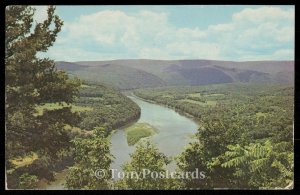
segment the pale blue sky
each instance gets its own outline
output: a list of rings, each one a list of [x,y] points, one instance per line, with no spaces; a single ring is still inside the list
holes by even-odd
[[[149,59],[209,59],[242,61],[247,60],[294,60],[294,6],[267,6],[199,5],[179,5],[177,6],[57,6],[56,12],[64,22],[63,30],[59,34],[56,42],[52,48],[44,55],[56,60],[74,61],[89,60],[132,59],[144,58]],[[40,21],[45,15],[44,7],[37,8],[36,20]]]

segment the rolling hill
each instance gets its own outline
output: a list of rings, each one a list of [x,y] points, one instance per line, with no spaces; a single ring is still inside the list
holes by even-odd
[[[56,62],[57,69],[62,69],[83,79],[89,82],[100,82],[115,86],[120,89],[132,89],[146,87],[152,87],[186,85],[193,86],[202,85],[223,83],[242,82],[259,83],[263,82],[268,83],[294,83],[294,61],[253,61],[241,62],[227,61],[205,60],[156,60],[138,59],[136,60],[122,60],[100,61]]]

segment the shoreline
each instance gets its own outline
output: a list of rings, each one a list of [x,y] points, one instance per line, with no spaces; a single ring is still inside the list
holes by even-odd
[[[200,126],[200,124],[196,117],[186,112],[176,109],[174,108],[176,107],[166,105],[166,104],[159,103],[155,101],[151,100],[145,99],[136,95],[132,92],[131,95],[127,95],[127,97],[130,96],[134,97],[141,100],[146,101],[146,102],[159,105],[173,110],[177,113],[192,120],[198,125]]]
[[[140,119],[140,116],[136,119],[128,121],[128,123],[117,128],[115,128],[112,130],[110,132],[108,136],[109,140],[110,140],[113,134],[117,132],[115,131],[122,130],[124,131],[124,129],[133,125]]]
[[[188,113],[178,110],[177,111],[174,107],[159,103],[152,100],[145,99],[138,96],[133,93],[125,95],[129,98],[129,96],[139,99],[146,102],[162,106],[166,108],[168,108],[174,111],[182,116],[186,117],[190,119],[198,125],[200,125],[198,121],[197,122],[197,118]],[[112,136],[112,135],[116,133],[119,130],[123,130],[124,132],[124,129],[133,125],[138,122],[139,118],[140,120],[140,114],[138,117],[128,121],[126,124],[122,125],[111,130],[107,136],[110,141]],[[44,189],[51,188],[53,187],[53,185],[60,188],[61,185],[62,187],[62,189],[66,189],[61,183],[65,181],[65,177],[62,178],[59,178],[56,180],[49,182],[41,182],[45,184],[43,185],[42,185]],[[61,175],[65,175],[67,171],[68,168],[66,166],[66,168],[58,172],[56,172],[56,174]],[[40,189],[42,188],[37,188]]]

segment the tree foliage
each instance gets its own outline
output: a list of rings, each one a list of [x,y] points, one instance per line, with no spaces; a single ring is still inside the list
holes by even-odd
[[[23,174],[22,174],[19,179],[19,188],[22,189],[35,189],[37,187],[37,183],[38,179],[37,176],[33,175],[30,175],[27,173]]]
[[[122,168],[124,172],[129,174],[134,173],[140,176],[135,176],[131,175],[127,176],[126,175],[118,181],[115,185],[118,189],[131,189],[135,190],[142,189],[152,190],[165,189],[175,189],[178,187],[178,183],[175,179],[167,178],[163,178],[166,174],[166,166],[171,162],[169,158],[158,150],[158,148],[147,139],[146,140],[140,141],[136,147],[135,151],[131,155],[130,153],[131,160],[125,164],[124,164]]]
[[[78,126],[82,129],[91,130],[96,127],[100,126],[104,127],[109,131],[116,128],[120,127],[138,119],[140,115],[140,110],[139,106],[130,99],[122,94],[118,91],[112,88],[105,85],[99,84],[95,84],[91,85],[88,85],[89,87],[82,88],[79,93],[80,97],[76,102],[77,105],[82,106],[88,106],[93,108],[93,111],[86,112],[81,114],[82,120]]]
[[[221,163],[221,167],[228,168],[234,167],[234,171],[233,175],[237,182],[237,187],[239,187],[239,184],[248,183],[251,187],[256,188],[262,187],[265,188],[270,188],[270,189],[278,187],[284,188],[293,181],[293,175],[294,169],[293,164],[294,156],[292,151],[288,151],[294,146],[288,142],[273,143],[269,140],[262,143],[251,143],[243,147],[238,144],[236,145],[227,145],[228,150],[223,154],[218,157],[213,161],[217,161]]]
[[[78,79],[69,79],[65,72],[57,70],[53,61],[48,58],[39,58],[38,53],[45,52],[53,45],[59,32],[64,22],[55,14],[55,6],[48,6],[47,17],[43,22],[39,23],[32,21],[35,11],[31,6],[15,5],[12,6],[7,6],[5,10],[5,113],[5,123],[6,165],[11,165],[8,160],[15,157],[23,156],[32,151],[37,152],[40,157],[47,155],[54,161],[61,150],[65,150],[69,145],[69,137],[64,128],[65,124],[72,125],[76,125],[79,117],[77,113],[72,113],[69,108],[65,108],[51,111],[47,109],[42,115],[36,116],[36,107],[48,103],[70,103],[74,102],[81,83]]]
[[[72,122],[67,119],[75,116],[67,109],[45,112],[44,115],[38,117],[34,116],[36,106],[51,102],[63,102],[70,103],[74,101],[74,98],[78,91],[78,87],[80,83],[76,80],[70,80],[64,72],[56,70],[53,60],[46,58],[41,59],[37,57],[37,52],[45,52],[55,41],[57,35],[60,30],[63,23],[58,16],[54,14],[55,9],[52,5],[48,9],[48,17],[44,22],[33,25],[33,19],[34,9],[28,6],[8,6],[6,9],[6,16],[5,31],[6,35],[5,44],[5,69],[6,121],[6,126],[7,130],[6,135],[9,155],[13,155],[13,152],[18,150],[13,150],[14,146],[20,146],[19,150],[42,150],[47,153],[54,155],[58,144],[54,143],[56,147],[46,150],[53,144],[54,137],[57,142],[61,139],[65,139],[62,124]],[[30,141],[26,141],[23,137],[31,136]]]
[[[69,189],[109,189],[111,177],[111,173],[109,170],[113,157],[110,153],[110,144],[109,140],[106,136],[105,129],[101,128],[96,128],[94,131],[94,136],[91,138],[76,138],[72,140],[73,147],[72,148],[75,164],[69,168],[68,173],[66,179],[66,187]],[[105,173],[102,178],[97,178],[94,173],[98,170],[103,170]]]
[[[186,188],[199,188],[203,189],[220,188],[236,188],[251,189],[268,188],[272,189],[277,188],[283,188],[293,183],[293,157],[294,153],[293,148],[293,119],[294,115],[293,110],[293,87],[288,85],[268,84],[225,84],[221,85],[215,85],[188,87],[149,89],[142,89],[134,91],[136,95],[152,101],[170,106],[183,113],[187,113],[193,116],[199,121],[200,127],[196,135],[197,141],[190,144],[178,158],[177,163],[179,169],[183,171],[191,171],[197,168],[207,173],[204,181],[190,180],[184,180],[183,183]],[[216,105],[202,104],[209,101],[216,101]]]

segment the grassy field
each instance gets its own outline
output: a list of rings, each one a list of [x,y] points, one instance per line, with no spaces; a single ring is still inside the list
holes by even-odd
[[[209,94],[205,95],[206,97],[215,96],[224,96],[224,94],[220,94],[217,93],[213,94]]]
[[[98,97],[83,97],[86,98],[90,100],[99,101],[97,100],[101,101],[105,99],[104,98]]]
[[[203,106],[215,106],[217,102],[215,101],[206,101],[205,103],[198,101],[187,99],[182,99],[177,101],[186,102],[187,102],[200,105]]]
[[[201,94],[199,93],[190,93],[192,94],[188,94],[188,96],[193,97],[201,97]]]
[[[256,115],[258,117],[262,117],[260,116],[265,117],[267,116],[267,113],[257,112]]]
[[[83,88],[96,88],[93,86],[83,84],[80,86]]]
[[[163,98],[173,98],[173,96],[171,95],[162,95]]]
[[[37,111],[36,115],[42,115],[43,111],[43,110],[47,109],[48,110],[53,110],[60,109],[64,107],[68,107],[70,105],[68,105],[65,103],[64,103],[61,105],[60,105],[57,103],[46,103],[45,105],[36,107],[36,111]],[[71,105],[72,107],[72,112],[79,112],[92,111],[93,109],[92,107],[80,106],[75,105]]]
[[[147,123],[137,123],[125,129],[125,131],[127,139],[128,145],[132,146],[133,145],[135,144],[142,138],[151,136],[157,133],[157,129],[156,129]]]
[[[13,159],[9,161],[17,167],[14,168],[18,168],[31,164],[34,160],[38,159],[38,155],[35,153],[31,153],[33,154],[27,155],[27,156],[14,159]]]

